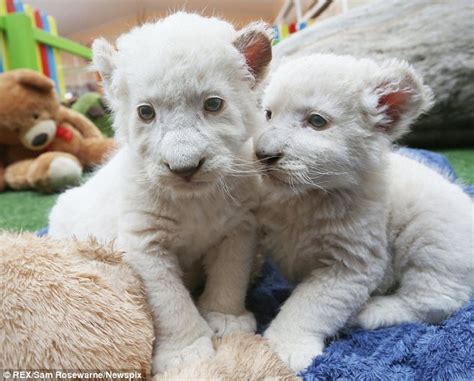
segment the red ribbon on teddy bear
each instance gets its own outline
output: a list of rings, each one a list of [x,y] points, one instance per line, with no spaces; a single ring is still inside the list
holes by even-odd
[[[70,142],[73,138],[73,132],[70,130],[66,128],[61,125],[58,125],[57,128],[56,133],[56,137],[57,137],[67,142]]]

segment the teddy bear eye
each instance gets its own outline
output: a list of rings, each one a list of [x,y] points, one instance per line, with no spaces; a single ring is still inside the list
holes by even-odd
[[[222,108],[224,104],[224,100],[219,97],[213,96],[208,98],[204,101],[204,109],[209,112],[214,113],[215,113],[219,112]]]
[[[38,119],[39,118],[39,114],[37,113],[33,113],[33,115],[32,115],[34,119]]]
[[[142,104],[137,107],[137,112],[140,119],[145,122],[151,122],[155,117],[155,111],[153,107],[149,104]]]
[[[266,109],[265,112],[265,116],[267,121],[269,121],[272,117],[272,111],[268,109]]]
[[[308,118],[308,122],[313,128],[317,130],[321,130],[325,128],[326,127],[328,123],[326,119],[324,117],[317,113],[312,113]]]

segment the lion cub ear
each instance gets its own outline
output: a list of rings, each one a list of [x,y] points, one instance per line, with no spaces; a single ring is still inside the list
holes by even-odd
[[[93,64],[94,68],[98,71],[101,76],[103,81],[108,85],[109,85],[114,71],[116,67],[115,60],[115,56],[117,52],[113,46],[107,41],[103,38],[99,38],[93,41],[92,47],[93,59]]]
[[[423,79],[408,62],[397,60],[389,60],[381,63],[381,69],[368,91],[370,100],[366,102],[375,106],[370,112],[375,118],[375,128],[388,136],[392,141],[398,139],[408,131],[410,124],[424,112],[428,110],[433,104],[433,97],[431,89],[423,84]]]
[[[117,69],[117,57],[118,53],[114,46],[102,38],[97,38],[92,44],[92,68],[98,71],[102,79],[102,86],[104,90],[105,99],[112,110],[117,110],[118,104],[117,102],[124,98],[127,94],[127,87],[125,82]]]
[[[124,86],[121,80],[115,74],[117,70],[117,49],[103,38],[95,39],[92,45],[93,61],[92,69],[98,71],[102,79],[102,83],[104,94],[106,99],[114,110],[114,101],[120,98],[125,92]]]
[[[252,23],[239,31],[236,39],[233,44],[244,57],[249,70],[256,83],[262,80],[265,76],[267,68],[272,58],[272,39],[269,26],[261,21],[256,23]]]

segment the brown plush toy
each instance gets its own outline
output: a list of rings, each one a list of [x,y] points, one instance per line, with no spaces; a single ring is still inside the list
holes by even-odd
[[[29,233],[0,232],[0,370],[53,370],[73,370],[79,372],[113,371],[140,372],[143,379],[149,379],[154,335],[154,328],[140,277],[124,262],[122,253],[116,251],[110,246],[100,246],[97,241],[80,242],[68,239],[59,241],[46,237],[41,238]],[[181,367],[156,376],[153,381],[222,380],[229,381],[252,380],[299,380],[296,376],[271,349],[264,338],[249,334],[236,334],[215,341],[216,356],[203,361],[186,363]]]
[[[95,125],[79,113],[60,105],[55,94],[53,82],[45,76],[34,71],[23,69],[19,69],[0,74],[0,192],[7,187],[17,190],[33,189],[45,192],[52,192],[78,184],[84,167],[90,167],[101,163],[116,146],[114,140],[103,137]]]

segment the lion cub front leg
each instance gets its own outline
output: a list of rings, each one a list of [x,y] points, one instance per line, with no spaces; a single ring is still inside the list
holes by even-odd
[[[125,223],[121,226],[118,243],[125,253],[125,260],[139,273],[143,282],[155,329],[154,354],[152,364],[153,373],[161,373],[181,365],[211,357],[214,353],[213,345],[211,340],[213,333],[205,320],[200,314],[189,292],[183,284],[178,260],[175,254],[161,246],[160,242],[164,240],[167,233],[166,228],[160,227],[160,216],[149,213],[144,213],[133,211],[125,214],[123,219]]]
[[[256,249],[256,239],[254,223],[247,222],[227,236],[222,242],[209,253],[204,260],[207,276],[205,288],[198,302],[198,307],[216,336],[221,337],[237,331],[256,332],[256,321],[252,313],[245,309],[245,299]]]

